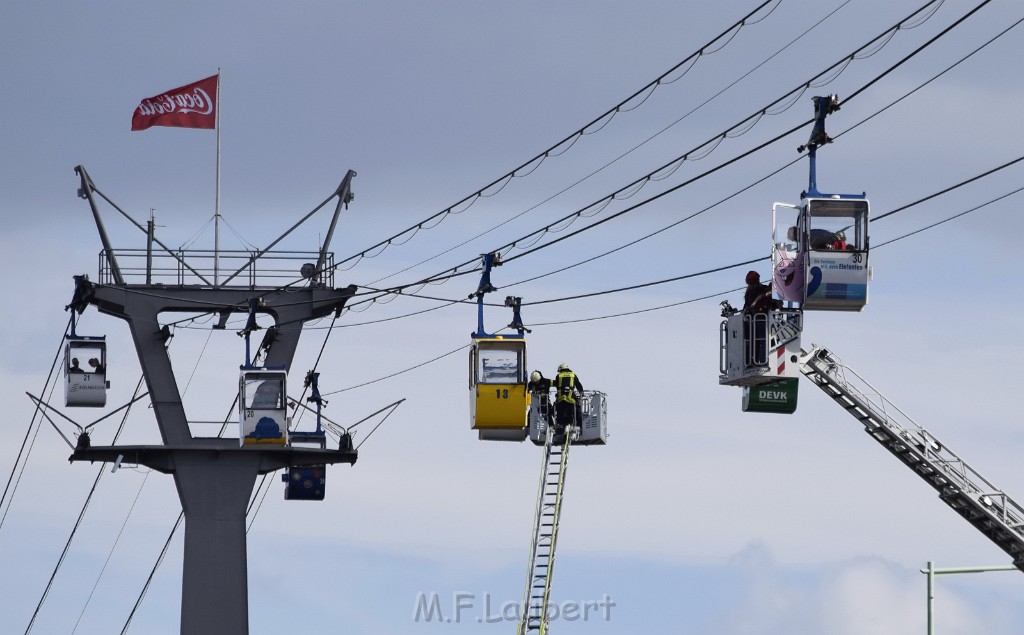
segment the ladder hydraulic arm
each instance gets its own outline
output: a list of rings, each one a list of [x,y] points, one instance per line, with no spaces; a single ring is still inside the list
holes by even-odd
[[[989,482],[922,427],[917,424],[850,368],[844,365],[828,350],[813,345],[811,352],[801,351],[800,370],[807,378],[863,424],[867,433],[934,488],[942,500],[1013,558],[1013,565],[1024,572],[1024,509],[1007,495]]]
[[[569,451],[573,439],[577,432],[575,426],[567,426],[564,433],[557,434],[560,442],[556,442],[555,425],[549,425],[545,440],[545,450],[540,479],[527,578],[517,635],[532,633],[544,635],[548,629],[547,611],[549,602],[561,508],[563,498]]]

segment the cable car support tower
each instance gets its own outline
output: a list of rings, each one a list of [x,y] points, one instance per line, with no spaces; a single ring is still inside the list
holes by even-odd
[[[71,461],[100,461],[142,465],[173,476],[185,517],[180,633],[184,635],[246,635],[248,631],[248,602],[245,515],[257,476],[281,469],[356,462],[357,454],[345,434],[338,449],[260,443],[246,444],[245,439],[195,436],[191,431],[168,353],[169,326],[161,326],[160,314],[214,311],[221,315],[215,328],[224,329],[230,314],[254,311],[271,316],[275,324],[266,330],[261,347],[264,367],[290,370],[305,322],[340,312],[357,287],[333,288],[333,255],[327,250],[341,209],[352,199],[351,180],[355,172],[349,171],[333,195],[265,249],[254,252],[173,251],[155,238],[150,225],[146,250],[113,250],[97,208],[97,197],[101,197],[140,229],[145,230],[97,189],[82,165],[75,168],[81,180],[79,195],[90,204],[102,246],[98,281],[76,290],[76,312],[93,305],[101,312],[122,319],[129,327],[150,396],[163,445],[91,446],[87,436],[80,438]],[[330,228],[319,253],[280,255],[269,250],[334,197],[338,200]],[[313,261],[301,265],[302,284],[283,287],[265,282],[283,277],[280,263],[299,257]],[[238,270],[220,281],[213,264],[238,262]],[[154,267],[154,243],[163,248]],[[269,254],[275,257],[265,261],[259,258]]]

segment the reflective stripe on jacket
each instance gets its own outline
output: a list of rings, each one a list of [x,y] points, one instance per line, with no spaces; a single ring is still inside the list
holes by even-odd
[[[556,402],[567,402],[572,404],[576,404],[576,395],[574,389],[577,381],[575,374],[571,371],[560,371],[555,378],[555,386],[557,391]]]

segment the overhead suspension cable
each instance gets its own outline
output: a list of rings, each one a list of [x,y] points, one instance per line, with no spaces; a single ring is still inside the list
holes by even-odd
[[[876,217],[871,219],[872,223],[886,218],[898,212],[904,211],[908,209],[975,182],[982,178],[989,176],[1018,163],[1024,161],[1024,155],[1015,159],[1006,162],[996,167],[985,171],[975,176],[963,180],[938,192],[926,196]],[[763,261],[768,260],[768,256],[751,260],[731,265],[724,266],[704,272],[693,274],[688,274],[657,282],[650,282],[614,290],[604,291],[567,298],[558,298],[533,302],[522,303],[525,305],[542,304],[563,301],[569,299],[578,299],[595,295],[600,295],[660,284],[698,276],[714,272]],[[505,285],[505,288],[533,280],[540,277],[562,272],[566,270],[607,254],[612,252],[605,252],[605,253],[585,261],[579,262],[572,265],[525,280]],[[438,301],[445,301],[449,303],[446,306],[464,301],[458,300],[447,300],[443,298],[427,297],[409,294],[402,294],[406,297],[413,297]],[[728,199],[784,169],[788,167],[794,163],[789,161],[786,165],[758,181],[737,192],[723,200],[723,201]],[[1005,197],[1016,193],[1017,190],[984,204],[978,207],[983,207]],[[415,315],[422,312],[413,313],[389,318],[389,320],[398,319]],[[536,323],[532,325],[539,326],[552,323]],[[678,303],[666,305],[665,308],[678,305]],[[960,215],[941,221],[946,222]],[[860,124],[856,124],[844,132],[848,131]],[[630,245],[635,244],[636,240],[628,244]],[[431,310],[444,307],[433,307]],[[343,326],[356,326],[354,325],[340,325]],[[662,229],[668,229],[671,225]],[[622,315],[629,315],[629,312]],[[930,228],[930,226],[923,229]]]
[[[741,291],[744,287],[740,287],[714,294],[673,303],[639,310],[579,319],[532,323],[530,326],[542,326],[561,325],[615,318],[674,307]],[[935,227],[983,208],[1024,190],[1024,186],[1000,196],[950,217],[916,230],[876,245],[871,249],[877,249]],[[759,260],[768,260],[770,257],[764,257]]]
[[[584,260],[562,268],[505,285],[504,289],[562,272],[616,252],[659,234],[719,205],[790,167],[803,157],[798,157],[758,180],[711,205],[682,219],[623,245]],[[931,199],[959,188],[1004,169],[1024,160],[1022,156],[935,193],[873,219],[872,223]],[[403,296],[446,302],[447,304],[424,310],[371,322],[343,325],[342,327],[363,325],[409,317],[466,301],[404,293]],[[866,119],[839,134],[844,134],[863,123]],[[550,300],[524,303],[526,305],[550,302]],[[503,306],[496,303],[491,306]]]
[[[471,346],[466,344],[431,359],[397,372],[365,382],[355,385],[322,394],[326,395],[331,395],[352,390],[386,380],[427,365],[454,354]]]
[[[42,406],[37,403],[24,438],[20,447],[2,495],[0,495],[0,508],[5,509],[0,517],[0,527],[1,529],[12,504],[14,495],[28,459],[26,451],[30,437],[32,437],[34,442],[33,427],[37,432],[41,423],[39,418],[42,414]],[[62,336],[40,395],[45,395],[48,389],[52,392],[57,382],[50,383],[53,378],[62,353],[64,340],[70,331],[71,320],[70,319]],[[18,472],[19,462],[21,466],[21,472]],[[16,482],[15,473],[19,474]],[[24,462],[21,461],[24,455]]]
[[[962,182],[918,200],[886,213],[873,219],[872,222],[884,219],[897,213],[936,197],[942,195],[985,177],[1005,168],[1020,162],[1024,160],[1024,155],[1004,164]]]
[[[566,271],[622,250],[664,232],[689,220],[700,214],[720,205],[778,174],[798,162],[803,157],[797,157],[779,168],[701,210],[646,235],[610,250],[567,266],[561,268],[504,285],[503,288],[509,288]],[[356,323],[342,324],[331,328],[343,328],[373,324],[411,317],[450,306],[454,304],[469,303],[469,300],[455,300],[418,294],[401,293],[405,297],[434,300],[445,304],[414,312],[377,320]],[[376,289],[369,290],[376,293],[390,293],[390,290]],[[504,306],[504,303],[484,303],[490,306]],[[369,298],[371,302],[376,298]]]
[[[141,496],[143,488],[151,472],[147,472],[138,489],[131,505],[118,532],[96,579],[84,603],[72,630],[72,635],[76,632],[97,589],[116,548],[118,545],[130,518]],[[139,379],[134,395],[139,395],[144,379],[144,376]],[[128,413],[126,412],[122,420],[121,426],[123,429]]]
[[[587,263],[638,243],[674,227],[701,213],[719,205],[761,183],[791,166],[803,157],[798,157],[769,174],[700,211],[626,244],[561,269],[505,285],[506,288],[558,273]],[[1023,22],[1023,17],[955,62],[895,100],[839,133],[833,138],[837,139],[857,128],[909,97],[958,66]],[[1023,160],[1023,156],[936,193],[875,218],[876,221],[985,177]]]
[[[69,551],[74,538],[82,522],[100,481],[105,471],[106,463],[103,463],[100,467],[80,512],[45,588],[26,628],[25,635],[30,633],[41,609],[52,587],[56,577]],[[140,391],[144,380],[141,376],[133,396],[133,400],[125,410],[120,426],[114,436],[112,444],[116,442],[123,430],[130,412],[131,406]]]
[[[881,243],[873,248],[878,248],[906,238],[941,225],[988,206],[1016,194],[1024,190],[1024,186],[1016,189],[969,209],[955,215],[900,236]]]
[[[419,315],[441,309],[456,304],[468,302],[464,300],[448,300],[439,298],[439,300],[445,303],[437,306],[407,314],[374,320],[370,320],[357,323],[350,323],[333,326],[330,328],[345,328],[357,326],[362,326],[376,324],[391,321],[397,319]]]
[[[534,252],[548,247],[606,222],[665,196],[748,156],[774,143],[806,126],[811,121],[807,121],[711,169],[628,208],[585,227],[511,257],[504,258],[504,262],[509,262]],[[984,1],[951,25],[893,65],[845,98],[843,103],[848,103],[869,87],[915,56],[964,21],[991,0]],[[884,36],[879,36],[821,73],[817,77],[839,66],[846,61],[855,59],[858,53]],[[811,85],[812,79],[786,95],[802,92]],[[501,247],[498,251],[515,247],[516,243],[511,243]],[[767,112],[769,106],[747,119],[749,119]],[[904,20],[904,22],[921,12],[922,8]],[[885,32],[899,29],[899,24]],[[785,96],[772,104],[778,103],[787,97]],[[722,137],[729,135],[727,130]]]
[[[696,160],[704,157],[716,148],[724,139],[743,134],[755,125],[760,118],[767,114],[772,115],[779,114],[789,108],[804,91],[811,87],[823,86],[835,80],[852,61],[869,57],[886,45],[898,31],[915,28],[931,17],[944,0],[932,0],[889,29],[823,71],[804,84],[791,91],[765,108],[745,119],[722,134],[717,136],[650,174],[640,180],[644,182],[651,180],[654,175],[678,163],[669,173],[673,172],[687,159]],[[617,195],[623,191],[636,185],[639,181],[633,183],[612,195],[579,212],[577,217],[588,208],[602,203],[606,206]],[[451,208],[444,211],[397,235],[396,237],[412,231],[417,231],[424,223],[449,212]],[[390,243],[394,237],[369,248],[361,253],[366,253]],[[362,255],[358,254],[336,264],[342,264]]]
[[[541,274],[505,285],[504,288],[512,287],[566,271],[594,261],[635,245],[662,233],[692,219],[697,216],[724,203],[758,185],[780,173],[800,161],[802,157],[797,157],[774,171],[704,208],[681,219],[638,238],[612,249],[554,271]]]
[[[170,546],[172,540],[184,519],[184,511],[181,511],[162,548],[155,563],[145,581],[143,587],[132,608],[121,631],[121,635],[125,635],[127,633],[136,613],[140,606],[151,584],[157,570],[163,561]]]
[[[852,0],[846,0],[819,20],[755,66],[669,124],[593,171],[517,214],[443,251],[381,278],[374,280],[369,284],[376,284],[417,267],[449,253],[500,228],[551,201],[595,176],[620,161],[677,125],[716,99],[793,45],[844,7]]]
[[[674,163],[684,161],[695,152],[710,148],[708,151],[712,150],[723,140],[728,137],[744,133],[750,129],[764,114],[777,114],[788,108],[795,99],[797,97],[810,86],[814,84],[815,80],[840,67],[839,73],[850,62],[855,59],[857,59],[860,54],[871,46],[876,45],[878,48],[871,52],[873,54],[888,42],[888,39],[890,39],[900,30],[914,28],[928,19],[934,12],[937,7],[931,9],[931,13],[919,18],[919,15],[925,13],[926,9],[937,3],[941,3],[942,0],[931,0],[909,16],[895,25],[879,36],[870,41],[869,43],[861,47],[849,56],[838,62],[793,91],[778,100],[777,100],[761,111],[742,121],[725,132],[717,136],[708,142],[699,146],[690,152],[665,165],[631,184],[596,203],[581,210],[543,228],[505,246],[498,250],[517,247],[522,242],[534,237],[534,242],[545,234],[551,231],[556,231],[555,228],[560,221],[569,220],[571,221],[583,216],[586,211],[591,207],[602,204],[606,205],[616,198],[620,194],[625,190],[626,190],[639,184],[641,188],[647,181],[654,180],[655,175],[669,167]],[[475,258],[474,260],[447,270],[441,274],[424,280],[420,282],[395,288],[396,292],[402,289],[432,282],[437,282],[440,277],[446,279],[474,271],[474,270],[459,272],[461,271],[458,270],[475,262]],[[645,89],[665,82],[665,78],[675,70],[683,65],[686,61],[686,59],[671,70],[663,75],[643,89],[642,89],[626,100],[618,105],[601,117],[600,117],[583,128],[580,132],[584,132],[594,123],[602,119],[609,114],[622,110],[622,106],[627,103],[638,95],[642,93]],[[394,237],[376,245],[362,252],[363,255],[372,250],[382,246],[385,246],[391,242],[396,238],[407,233],[413,229],[417,229],[422,228],[424,224],[429,222],[439,216],[444,215],[452,211],[451,207],[423,221],[416,226],[399,234]],[[710,44],[724,37],[726,33],[730,32],[738,26],[741,26],[746,23],[749,18],[771,1],[764,3],[731,28],[710,43]],[[795,96],[789,105],[776,112],[772,112],[769,110],[792,95],[796,95]],[[130,216],[126,214],[101,192],[93,186],[93,190],[112,205],[119,211],[131,220]],[[482,189],[477,192],[480,193],[487,189],[492,185],[508,177],[514,176],[517,171],[526,165],[534,161],[531,161],[512,172]],[[330,269],[337,269],[342,264],[354,258],[363,256],[358,255],[331,265]],[[333,196],[333,195],[312,211],[310,214],[314,213],[326,204]],[[692,56],[690,57],[695,59],[700,55],[705,53],[706,45],[705,47]],[[537,249],[560,242],[561,238],[538,248]],[[918,23],[911,23],[911,19],[916,17],[918,18]],[[648,199],[647,203],[661,197],[660,196]],[[827,80],[832,81],[838,74],[838,72]],[[918,52],[916,51],[902,61],[905,61]],[[552,150],[563,144],[561,143],[552,146]],[[985,0],[978,8],[979,8],[991,0]],[[634,192],[630,194],[626,198],[635,194],[635,191],[640,191],[638,187]],[[280,288],[284,289],[292,285],[295,283],[292,283]],[[462,201],[463,202],[474,196],[473,194]],[[678,167],[678,165],[670,170],[674,172]],[[810,122],[801,123],[801,127]],[[946,32],[953,27],[949,27],[942,34]],[[538,155],[538,158],[542,156],[547,153],[542,153],[542,155]],[[701,155],[701,157],[706,156],[706,152]],[[730,162],[718,167],[722,167],[732,162]],[[570,235],[575,235],[580,232],[575,232]],[[736,130],[743,130],[737,134]],[[601,223],[596,223],[590,227],[592,227]],[[674,189],[668,191],[670,192],[679,188],[674,188]],[[568,139],[573,137],[576,135],[571,135]],[[938,36],[931,41],[929,43],[933,42]],[[635,205],[634,207],[629,209],[636,209]],[[922,47],[917,50],[920,51],[923,47]],[[877,43],[881,41],[881,45]],[[198,302],[195,304],[203,304]],[[535,249],[530,251],[537,251]],[[207,304],[207,306],[213,306],[208,304]],[[761,148],[756,148],[756,150]],[[520,255],[525,255],[525,253]]]
[[[530,327],[557,325],[595,321],[614,318],[630,316],[684,305],[719,297],[725,295],[743,291],[745,287],[739,287],[707,295],[663,305],[619,313],[560,321],[531,323]],[[761,261],[766,260],[767,257],[759,259]]]
[[[530,323],[531,327],[561,325],[623,317],[670,308],[706,300],[741,291],[743,286],[698,297],[662,305],[618,313],[567,320]],[[681,276],[675,278],[633,287],[611,290],[580,296],[553,299],[530,304],[540,304],[613,293],[656,284],[662,284],[695,277],[754,263],[770,260],[770,255],[740,263],[729,265],[698,273]],[[953,216],[875,246],[873,250],[914,235],[978,210],[1023,191],[1023,186]],[[372,380],[326,393],[328,395],[352,390],[392,378],[430,364],[469,347],[467,344],[410,367]]]
[[[673,172],[684,162],[696,153],[703,157],[723,140],[748,132],[756,122],[766,114],[778,114],[789,108],[795,100],[822,77],[831,74],[827,81],[833,81],[852,60],[861,59],[864,52],[870,50],[872,55],[889,42],[896,32],[918,26],[932,16],[942,0],[932,0],[899,22],[826,69],[725,131],[618,190],[587,206],[507,244],[493,251],[501,252],[507,249],[521,248],[521,242],[533,244],[546,234],[563,230],[576,219],[586,216],[588,211],[596,207],[598,211],[625,192],[631,197],[649,181],[660,180],[659,173]],[[784,138],[811,123],[814,119],[810,119],[714,168],[609,217],[505,260],[507,262],[553,245],[648,204],[736,162]],[[450,279],[478,271],[477,258],[416,282],[392,287],[361,303],[378,301],[378,297],[400,293],[405,289],[444,282]],[[991,0],[984,0],[981,4],[959,20],[897,63],[853,94],[846,102],[933,43]],[[341,261],[328,268],[335,268],[347,261]],[[291,283],[275,290],[286,289],[296,283]],[[386,243],[379,243],[373,249]]]
[[[548,232],[559,231],[558,225],[584,216],[586,211],[601,204],[607,205],[624,191],[651,180],[654,176],[691,155],[713,144],[731,136],[734,131],[747,125],[745,132],[749,130],[748,122],[754,122],[765,114],[778,114],[770,112],[772,108],[789,99],[800,95],[818,79],[860,57],[863,52],[874,46],[873,54],[888,42],[896,32],[916,27],[932,16],[937,7],[931,7],[942,0],[932,0],[895,25],[831,66],[754,114],[715,137],[606,197],[495,250],[499,252],[516,247],[530,239],[534,242]],[[804,127],[813,120],[808,120],[764,143],[710,170],[600,221],[506,259],[507,262],[553,245],[641,207],[713,173],[774,143]],[[439,282],[478,271],[476,258],[414,283],[393,287],[382,292],[378,296],[402,293],[405,289]],[[960,24],[991,0],[985,0],[972,10],[934,37],[846,98],[847,102],[909,60]],[[376,302],[376,297],[361,302]],[[475,268],[462,271],[467,265]],[[931,14],[920,17],[929,9]]]
[[[933,81],[951,70],[999,38],[1022,22],[1024,18],[1022,18],[963,57],[943,70],[894,101],[859,122],[848,128],[835,137],[838,138],[863,124],[889,108],[905,99]],[[945,34],[961,23],[991,0],[985,0],[967,14],[963,16],[956,22],[951,25],[934,37],[885,71],[880,75],[876,77],[853,93],[850,97],[845,99],[846,102],[855,97],[869,87],[887,75]],[[685,218],[629,244],[630,245],[650,237],[667,229],[675,226],[711,209],[732,197],[728,197]],[[507,262],[511,261],[552,244],[556,243],[581,231],[600,224],[615,217],[613,216],[596,222],[589,226],[573,233],[546,244],[504,260]],[[998,167],[984,174],[977,176],[950,189],[954,189],[994,172],[1000,170],[1021,160],[1021,158]],[[759,183],[764,180],[786,168],[798,161],[799,159],[791,161],[778,170],[760,180],[754,183]],[[631,211],[637,206],[633,208],[628,208],[617,214],[618,215]],[[656,200],[657,197],[653,197],[643,202],[640,205]],[[675,188],[661,193],[659,197],[674,191]],[[685,182],[675,187],[678,188],[686,185],[690,182]],[[931,197],[937,196],[945,192],[945,191],[931,195]],[[699,179],[709,173],[704,173],[698,177]],[[754,185],[754,184],[736,193],[737,194]],[[737,160],[746,155],[742,155],[733,160]],[[895,213],[901,210],[895,210],[889,214]],[[720,168],[728,164],[724,164],[715,169]],[[761,146],[752,151],[759,150]],[[777,138],[768,143],[774,142]]]
[[[601,129],[618,113],[634,110],[636,106],[625,108],[628,104],[647,92],[652,93],[658,86],[675,82],[687,73],[700,57],[721,50],[724,46],[709,52],[710,48],[722,40],[730,41],[737,31],[749,24],[756,24],[773,13],[782,0],[766,0],[757,7],[706,44],[667,71],[588,123],[532,158],[443,210],[428,217],[416,224],[360,252],[335,263],[336,268],[354,260],[358,261],[377,249],[376,255],[407,234],[415,234],[433,221],[439,222],[449,215],[461,213],[480,198],[490,196],[497,192],[486,193],[498,185],[502,187],[513,178],[517,178],[519,172],[528,169],[527,175],[531,173],[547,158],[558,156],[566,151],[581,137],[592,133],[589,129],[599,126],[594,132]],[[772,2],[776,2],[776,6],[760,19],[751,22],[751,18]],[[675,73],[687,64],[691,65],[678,77],[668,79]],[[647,100],[649,94],[642,99]],[[463,209],[456,209],[464,205]]]
[[[882,73],[865,84],[848,96],[844,98],[845,103],[850,101],[911,59],[919,53],[933,44],[972,16],[983,7],[991,2],[991,0],[984,0],[957,20],[921,45],[909,53]]]
[[[742,262],[657,281],[573,296],[568,296],[533,302],[523,302],[522,306],[545,304],[605,295],[665,284],[691,278],[698,277],[758,262],[770,260],[770,255]],[[876,249],[945,223],[988,206],[1024,190],[1024,186],[1022,186],[955,215],[896,238],[876,245],[871,249]],[[935,197],[931,195],[901,208],[903,210]],[[947,188],[943,193],[950,191],[955,188]],[[960,184],[963,185],[975,179],[971,179]],[[870,220],[872,223],[883,217]],[[1019,160],[1024,160],[1023,156]]]
[[[550,232],[560,231],[565,228],[565,224],[583,216],[592,208],[608,204],[620,194],[650,180],[659,173],[685,160],[689,156],[731,136],[734,131],[745,128],[743,132],[749,131],[749,122],[758,120],[766,114],[776,114],[770,112],[773,107],[804,92],[820,77],[858,58],[861,52],[876,44],[888,34],[901,30],[903,24],[910,21],[939,0],[933,0],[870,41],[802,84],[713,138],[609,195],[492,251],[500,253],[510,249],[518,248],[521,243],[535,240]],[[726,167],[806,127],[813,119],[808,120],[749,150],[701,174],[615,214],[571,233],[511,257],[503,258],[507,262],[550,246],[646,205]],[[441,281],[475,272],[478,259],[474,258],[435,275],[410,284],[391,287],[396,292],[408,288]],[[936,36],[864,86],[870,86],[919,53],[965,20],[991,0],[984,0],[981,4]],[[853,93],[846,102],[863,92],[863,87]]]
[[[93,597],[98,587],[101,578],[107,567],[115,549],[118,545],[129,520],[141,496],[143,488],[149,476],[153,472],[147,472],[138,490],[130,508],[109,552],[98,577],[89,594],[84,604],[72,631],[72,635],[76,632]]]
[[[731,269],[748,265],[765,260],[769,257],[761,257],[697,272],[660,280],[601,291],[549,299],[532,302],[522,302],[522,306],[540,305],[581,299],[640,289],[703,276]]]

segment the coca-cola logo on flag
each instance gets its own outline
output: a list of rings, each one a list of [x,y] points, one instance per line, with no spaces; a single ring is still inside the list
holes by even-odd
[[[144,99],[135,110],[132,120],[132,131],[143,130],[153,126],[162,126],[213,129],[216,125],[217,90],[219,77],[217,75],[171,90],[156,96]]]
[[[183,113],[196,113],[206,115],[213,113],[213,102],[205,91],[198,87],[192,89],[191,93],[167,94],[144,100],[140,105],[138,110],[141,115],[167,114],[176,112]]]

